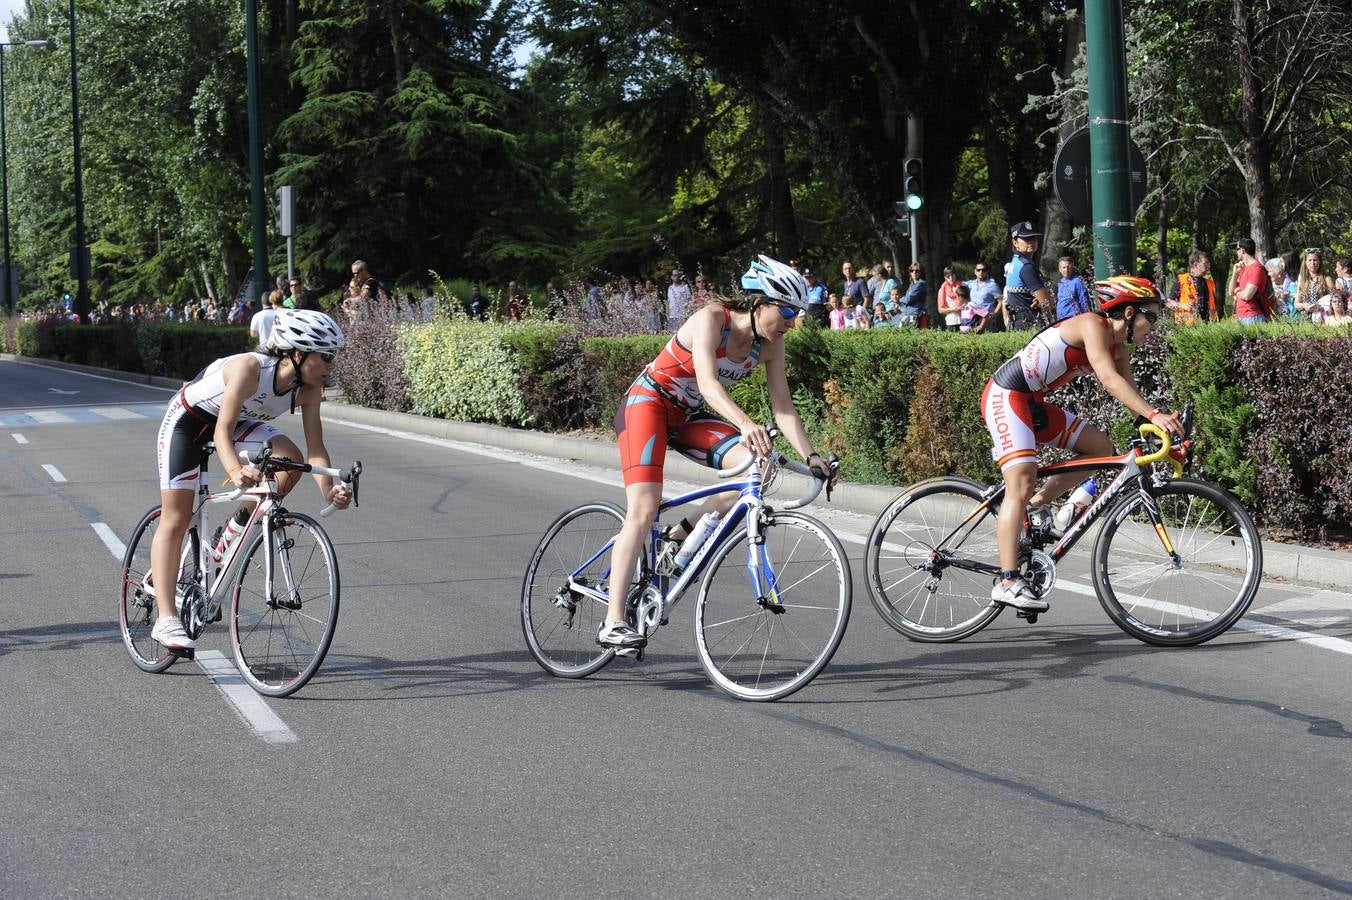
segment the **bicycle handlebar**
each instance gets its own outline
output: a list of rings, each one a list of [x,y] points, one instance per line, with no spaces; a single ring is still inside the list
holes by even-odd
[[[780,504],[779,507],[785,509],[796,509],[812,502],[829,482],[817,470],[806,464],[791,459],[784,453],[776,450],[764,458],[751,452],[745,462],[732,469],[718,471],[717,476],[722,479],[729,479],[745,473],[764,460],[769,460],[771,464],[810,478],[812,482],[810,491],[802,497]],[[839,458],[833,453],[825,461],[833,473],[839,469]],[[765,426],[772,439],[781,433],[773,421]]]
[[[344,469],[318,466],[272,455],[270,447],[265,447],[263,451],[251,459],[249,451],[242,451],[238,457],[243,464],[257,466],[266,473],[278,470],[306,472],[314,474],[326,475],[352,487],[352,506],[359,506],[358,498],[359,480],[362,470],[362,463],[356,460],[351,467]],[[245,489],[238,489],[219,498],[223,502],[237,498],[245,493]],[[331,502],[320,511],[320,517],[326,517],[338,508]]]

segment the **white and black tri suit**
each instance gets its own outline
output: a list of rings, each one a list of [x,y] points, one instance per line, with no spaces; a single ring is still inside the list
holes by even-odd
[[[300,385],[280,395],[276,389],[277,367],[281,358],[255,352],[217,359],[181,388],[170,402],[159,430],[157,456],[161,490],[182,489],[192,490],[197,488],[203,447],[213,439],[225,387],[224,366],[246,354],[258,358],[260,366],[258,387],[254,394],[245,398],[233,435],[236,451],[259,452],[268,441],[281,433],[268,422],[285,412],[293,411],[295,395]]]

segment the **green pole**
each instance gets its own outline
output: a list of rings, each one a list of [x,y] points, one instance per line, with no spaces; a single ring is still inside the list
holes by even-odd
[[[250,160],[252,235],[254,262],[254,275],[251,300],[260,301],[264,289],[268,282],[266,238],[266,216],[262,167],[262,101],[259,80],[257,0],[246,0],[247,95]]]
[[[75,308],[82,324],[90,321],[90,298],[88,280],[90,273],[85,263],[86,241],[81,150],[81,135],[78,99],[78,75],[76,33],[76,11],[75,0],[70,0],[69,11],[71,65],[72,121],[75,216],[75,245],[77,281],[77,295],[75,301]]]
[[[1128,111],[1123,8],[1122,0],[1086,0],[1085,11],[1091,180],[1092,222],[1095,250],[1095,270],[1097,277],[1135,272],[1136,263],[1134,210],[1131,203]]]

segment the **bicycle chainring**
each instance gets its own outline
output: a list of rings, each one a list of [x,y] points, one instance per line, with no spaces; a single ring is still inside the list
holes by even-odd
[[[1055,584],[1057,575],[1055,562],[1048,554],[1040,550],[1032,550],[1024,567],[1025,579],[1032,588],[1039,599],[1044,598]]]
[[[180,614],[180,618],[185,631],[194,641],[202,634],[206,626],[205,611],[206,601],[200,586],[196,584],[181,587],[184,593]]]
[[[664,610],[664,604],[662,595],[655,587],[649,586],[644,591],[637,605],[634,626],[637,631],[646,637],[651,635],[665,621]]]

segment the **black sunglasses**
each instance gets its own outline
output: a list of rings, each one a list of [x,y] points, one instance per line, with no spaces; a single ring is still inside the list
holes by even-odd
[[[314,351],[315,355],[317,356],[326,363],[331,364],[333,363],[336,357],[336,352],[324,352]]]
[[[1153,325],[1156,323],[1160,312],[1151,310],[1139,309],[1138,308],[1137,313],[1145,318],[1149,323]]]

